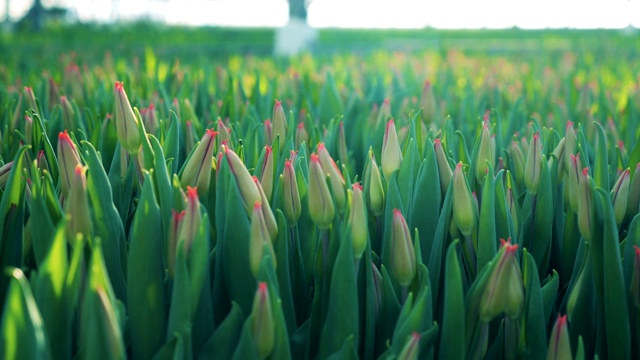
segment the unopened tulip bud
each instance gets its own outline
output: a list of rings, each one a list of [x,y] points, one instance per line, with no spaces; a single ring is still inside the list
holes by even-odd
[[[9,175],[13,165],[13,161],[12,161],[5,164],[0,167],[0,187],[3,188],[5,187],[8,180]]]
[[[368,199],[369,207],[374,216],[379,216],[384,212],[385,195],[380,170],[375,160],[375,157],[373,152],[370,148],[369,153],[370,160],[365,172],[365,193]]]
[[[294,226],[300,217],[301,213],[301,204],[295,171],[295,169],[292,164],[291,160],[286,160],[282,177],[283,185],[284,214],[287,220],[289,226]]]
[[[251,331],[259,359],[264,359],[268,357],[273,350],[275,343],[275,325],[272,307],[268,288],[266,282],[260,282],[253,302],[252,313]]]
[[[521,271],[516,257],[516,253],[518,245],[512,245],[507,241],[502,240],[502,246],[495,259],[482,296],[480,304],[480,320],[488,322],[504,312],[511,318],[516,318],[520,315],[524,301],[524,288]]]
[[[254,182],[252,177],[241,160],[236,153],[229,149],[227,146],[223,145],[222,147],[226,159],[230,168],[230,170],[234,177],[242,198],[244,206],[248,216],[252,213],[253,206],[256,201],[261,201],[260,193]]]
[[[70,239],[75,239],[78,234],[82,234],[83,239],[89,239],[91,232],[91,225],[90,210],[88,201],[86,179],[86,168],[80,164],[76,164],[71,181],[70,194],[68,198],[65,202],[65,211],[70,217],[67,226],[68,234]]]
[[[266,197],[269,200],[271,200],[273,188],[274,179],[274,159],[272,149],[268,144],[265,148],[265,154],[263,159],[262,170],[260,177],[260,184],[261,184]]]
[[[491,134],[486,123],[484,123],[479,146],[476,159],[476,172],[475,176],[478,183],[482,183],[482,182],[488,171],[489,167],[487,161],[493,166],[495,157],[492,144]]]
[[[584,168],[581,174],[578,197],[578,227],[580,232],[585,240],[590,241],[591,239],[591,227],[593,207],[592,203],[593,191],[592,180],[588,172],[588,168]]]
[[[60,102],[62,109],[62,115],[64,128],[71,131],[76,130],[76,115],[73,106],[66,96],[60,96]],[[137,127],[136,130],[137,132]]]
[[[633,177],[629,187],[629,196],[627,204],[627,215],[633,217],[638,213],[640,204],[640,162],[636,167]]]
[[[303,143],[307,143],[309,138],[309,136],[306,130],[303,122],[300,122],[297,127],[296,132],[295,138],[296,148],[300,148],[298,147]]]
[[[37,112],[38,110],[36,99],[33,91],[32,87],[29,87],[25,86],[24,89],[23,94],[26,102],[27,110],[32,110]]]
[[[573,359],[568,328],[567,317],[566,315],[562,316],[559,316],[553,328],[550,339],[547,354],[547,360],[558,360]]]
[[[543,164],[542,159],[542,145],[540,139],[539,132],[536,132],[533,136],[533,140],[529,147],[525,169],[525,175],[524,177],[525,185],[530,193],[534,195],[537,194]]]
[[[252,179],[260,195],[260,201],[262,208],[266,225],[272,241],[276,240],[278,233],[278,229],[276,220],[270,207],[269,202],[267,198],[257,177],[253,175]]]
[[[525,166],[525,159],[522,151],[519,144],[516,141],[512,141],[511,145],[509,149],[509,153],[511,160],[511,168],[514,174],[517,184],[520,185],[524,182]]]
[[[40,169],[42,171],[46,170],[48,171],[49,170],[48,163],[45,156],[44,150],[40,150],[36,158],[36,164],[39,170]]]
[[[436,101],[435,96],[431,82],[427,80],[424,84],[421,98],[420,103],[422,107],[422,117],[425,122],[429,123],[435,120],[437,113],[437,105]]]
[[[419,358],[420,342],[420,334],[417,332],[413,332],[411,336],[407,341],[401,351],[396,360],[416,360]]]
[[[453,172],[447,156],[445,152],[440,139],[434,139],[434,147],[438,169],[440,181],[441,190],[442,194],[446,194],[448,190],[451,180],[453,176]]]
[[[578,212],[578,203],[580,187],[580,183],[582,167],[579,155],[578,156],[571,154],[570,157],[570,165],[568,169],[568,190],[569,202],[572,210],[576,213]]]
[[[367,227],[368,229],[366,210],[364,201],[363,188],[358,182],[352,186],[353,190],[351,200],[351,208],[349,216],[349,222],[351,226],[351,234],[353,245],[355,259],[359,260],[362,256],[366,248],[368,236],[367,235]]]
[[[206,193],[209,189],[213,159],[214,143],[217,132],[207,128],[204,135],[189,159],[182,173],[181,184],[184,187],[189,186],[196,187],[199,194],[202,195]]]
[[[265,222],[265,218],[262,205],[260,202],[255,202],[251,218],[250,245],[249,250],[250,252],[249,257],[250,269],[253,275],[257,278],[264,254],[266,248],[273,264],[274,270],[276,267],[276,259],[272,244],[273,240],[270,235]]]
[[[189,254],[192,245],[198,234],[202,218],[199,199],[197,189],[192,187],[187,187],[187,204],[184,217],[181,223],[178,234],[178,239],[183,241],[183,245],[185,254]]]
[[[308,202],[309,212],[312,219],[319,229],[327,229],[331,224],[335,216],[335,210],[333,201],[318,155],[312,153],[309,169]]]
[[[391,243],[391,267],[396,279],[401,286],[409,286],[413,280],[416,272],[416,257],[410,232],[405,219],[398,209],[394,209],[393,213]]]
[[[274,138],[273,133],[273,128],[272,123],[270,119],[268,119],[264,121],[264,126],[265,140],[267,144],[272,144]]]
[[[615,184],[610,194],[613,206],[614,214],[616,221],[617,225],[621,224],[626,214],[628,200],[629,196],[630,176],[630,171],[628,167],[621,175]]]
[[[218,139],[218,140],[221,144],[223,141],[230,141],[230,139],[231,129],[226,126],[220,118],[218,118],[217,125],[217,133],[219,134]]]
[[[564,160],[565,142],[565,138],[562,138],[556,147],[553,152],[553,156],[557,159],[557,181],[560,182],[564,173],[564,164],[565,164]],[[550,167],[552,158],[550,156],[547,161]]]
[[[563,159],[565,168],[567,171],[572,165],[571,159],[571,155],[575,155],[577,150],[577,139],[576,132],[573,126],[574,122],[568,121],[566,126],[564,139],[565,139]]]
[[[382,171],[386,179],[389,179],[393,172],[399,169],[402,161],[402,155],[397,136],[395,124],[393,119],[388,121],[383,141],[381,167],[382,165]]]
[[[141,138],[138,126],[138,121],[131,106],[122,82],[116,81],[115,84],[115,103],[116,111],[115,115],[116,121],[116,127],[118,139],[122,147],[123,147],[130,153],[134,154],[138,152],[141,145]]]
[[[323,172],[329,175],[329,179],[332,193],[334,199],[339,213],[343,213],[346,203],[346,198],[345,181],[337,165],[325,147],[324,143],[319,143],[317,148],[319,157]]]
[[[140,114],[146,131],[151,134],[156,134],[159,127],[159,124],[155,107],[153,103],[151,103],[148,108],[144,109],[140,109]]]
[[[640,309],[640,248],[636,245],[634,245],[634,261],[633,270],[630,287],[630,294],[631,300],[633,304],[636,308]]]
[[[477,207],[470,190],[465,175],[462,170],[462,163],[457,164],[453,177],[453,216],[454,220],[462,234],[469,237],[476,227],[478,214],[476,209]]]
[[[286,141],[287,125],[286,116],[282,106],[281,101],[276,100],[274,105],[272,117],[273,125],[273,138],[275,139],[276,136],[279,136],[280,142],[283,145]]]
[[[77,165],[82,164],[77,150],[75,145],[70,138],[66,130],[58,135],[57,154],[59,169],[59,180],[62,193],[64,197],[68,197],[71,186],[71,181]]]
[[[173,277],[175,272],[175,265],[178,239],[180,227],[183,221],[186,212],[184,211],[177,212],[172,208],[172,216],[170,224],[169,231],[167,246],[167,263],[170,276]]]

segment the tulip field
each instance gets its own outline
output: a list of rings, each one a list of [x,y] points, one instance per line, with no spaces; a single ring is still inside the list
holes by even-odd
[[[286,58],[265,54],[227,40],[225,53],[208,58],[178,36],[166,37],[173,45],[143,46],[127,53],[116,37],[73,49],[36,36],[25,44],[18,35],[0,38],[4,59],[0,66],[0,359],[607,359],[640,359],[640,46],[639,35],[566,37],[558,30],[550,40],[544,32],[535,33],[530,41],[485,40],[474,32],[466,42],[443,39],[420,48],[390,49],[380,42],[367,51],[355,43],[364,36],[344,35],[343,46],[335,33],[320,35],[337,46],[317,45],[314,52]]]

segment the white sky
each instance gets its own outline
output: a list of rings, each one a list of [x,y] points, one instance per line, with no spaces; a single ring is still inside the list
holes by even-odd
[[[505,28],[515,26],[523,28],[567,27],[580,28],[622,28],[632,25],[640,28],[640,0],[313,0],[309,8],[308,22],[315,27],[413,28],[429,26],[437,28]],[[288,21],[288,5],[286,0],[43,0],[43,4],[65,6],[74,9],[79,19],[86,20],[110,21],[116,19],[128,20],[144,17],[165,21],[172,24],[233,26],[282,26]],[[10,5],[9,13],[14,20],[22,16],[33,0],[8,0]],[[5,19],[6,0],[0,0],[0,18]]]

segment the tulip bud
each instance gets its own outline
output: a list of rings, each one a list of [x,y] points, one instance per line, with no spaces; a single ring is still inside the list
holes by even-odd
[[[519,186],[524,182],[525,166],[525,161],[524,156],[521,149],[519,145],[516,141],[512,141],[509,151],[510,156],[511,160],[511,168],[515,176],[516,182]]]
[[[272,123],[270,119],[266,119],[264,123],[265,139],[266,143],[268,144],[272,144],[273,140],[273,128]]]
[[[140,114],[146,131],[150,134],[156,134],[159,127],[159,125],[156,112],[155,107],[153,103],[151,103],[148,108],[144,109],[140,109]]]
[[[169,273],[172,278],[175,272],[175,266],[177,247],[179,233],[180,227],[183,221],[186,212],[184,211],[177,212],[172,208],[172,216],[169,229],[169,233],[167,245],[167,264]]]
[[[231,129],[226,126],[219,117],[217,123],[217,132],[219,135],[218,140],[220,144],[224,141],[225,141],[229,142],[230,138]]]
[[[628,200],[629,196],[630,176],[630,170],[628,167],[622,174],[617,181],[614,186],[610,194],[613,206],[614,214],[616,221],[617,225],[621,224],[626,214]]]
[[[331,187],[331,191],[339,213],[343,213],[346,202],[346,198],[345,181],[337,165],[328,152],[324,144],[325,143],[318,143],[318,154],[323,171],[325,174],[329,174],[329,182]]]
[[[453,177],[453,216],[454,220],[462,234],[469,237],[476,227],[478,214],[477,215],[476,205],[468,185],[465,175],[462,170],[462,163],[457,164]]]
[[[588,168],[584,168],[581,174],[578,197],[578,227],[580,232],[586,241],[591,241],[591,227],[593,206],[592,205],[593,190],[591,182],[591,178],[588,173]]]
[[[26,143],[30,145],[32,145],[32,144],[33,136],[32,138],[33,130],[33,121],[31,117],[26,115],[25,116],[25,133]]]
[[[419,355],[420,346],[420,334],[417,332],[413,332],[411,336],[407,341],[404,346],[397,358],[397,360],[417,360]]]
[[[529,147],[525,169],[525,175],[524,177],[525,185],[530,193],[534,195],[537,194],[540,181],[540,176],[543,164],[542,159],[542,145],[540,139],[539,132],[536,132],[533,136],[533,141]]]
[[[582,167],[579,155],[578,156],[571,154],[570,157],[570,165],[568,171],[568,188],[569,202],[571,207],[574,212],[578,213],[578,204],[580,185],[581,171]]]
[[[370,148],[369,153],[370,161],[365,172],[365,185],[366,193],[368,197],[369,207],[374,216],[380,216],[384,210],[385,194],[379,167],[377,165],[373,151]]]
[[[32,87],[29,87],[25,86],[23,92],[25,100],[26,100],[27,110],[32,110],[37,112],[38,110],[36,99],[34,94],[33,91]]]
[[[5,164],[0,167],[0,187],[5,187],[8,180],[9,175],[13,165],[13,161],[12,161]]]
[[[285,144],[286,139],[287,125],[286,116],[280,101],[276,100],[274,105],[272,117],[273,123],[273,138],[275,139],[276,136],[279,136],[280,142],[281,144]]]
[[[267,198],[257,177],[253,176],[252,179],[260,195],[260,201],[262,208],[263,213],[266,226],[270,235],[271,240],[274,241],[277,237],[278,233],[278,229],[276,220],[270,207],[269,202]]]
[[[83,239],[89,239],[91,234],[91,225],[90,210],[88,201],[86,179],[85,170],[87,169],[80,164],[76,164],[71,181],[70,194],[65,204],[65,212],[71,217],[67,223],[67,232],[70,239],[75,239],[78,234],[82,234]]]
[[[627,215],[632,217],[636,215],[639,211],[640,197],[640,163],[638,163],[636,167],[634,175],[629,187],[629,196],[627,204]]]
[[[391,267],[396,279],[401,286],[409,286],[414,278],[416,271],[416,258],[410,232],[405,219],[398,209],[394,209],[393,213],[391,241]]]
[[[444,195],[448,190],[453,174],[448,158],[445,152],[440,139],[434,139],[434,147],[440,180],[441,191]]]
[[[566,139],[562,138],[556,147],[553,152],[553,156],[557,159],[557,176],[558,184],[562,180],[562,176],[564,172],[564,158],[565,144],[565,140]],[[551,157],[549,157],[547,162],[550,167],[551,164]]]
[[[579,298],[583,283],[585,280],[586,272],[584,266],[580,271],[579,275],[570,291],[566,306],[568,318],[572,320],[572,316]]]
[[[486,123],[484,123],[479,146],[476,159],[476,180],[481,184],[488,171],[489,167],[487,161],[493,166],[495,157],[490,132]]]
[[[565,148],[563,156],[564,165],[566,171],[570,168],[572,164],[571,159],[571,155],[575,155],[577,148],[577,139],[576,132],[573,126],[575,124],[571,121],[567,121],[565,132],[565,142],[564,146]]]
[[[235,179],[243,201],[243,204],[248,215],[252,214],[252,208],[256,201],[261,201],[260,193],[246,167],[237,154],[224,145],[222,145],[223,151],[231,171]]]
[[[269,292],[266,282],[260,282],[254,298],[251,316],[252,316],[251,327],[251,331],[258,356],[261,360],[267,358],[273,350],[275,343],[275,325]]]
[[[192,122],[188,120],[187,119],[185,126],[185,150],[188,154],[195,146],[196,140]]]
[[[189,186],[187,188],[187,204],[184,215],[179,228],[178,237],[179,241],[182,240],[185,254],[189,254],[193,242],[197,237],[202,219],[198,194],[197,189]]]
[[[428,79],[424,84],[421,98],[420,103],[422,107],[422,117],[423,121],[429,123],[434,121],[436,117],[437,113],[437,105],[433,89],[431,82]]]
[[[208,128],[207,130],[186,164],[182,174],[181,182],[181,186],[185,187],[188,186],[196,187],[199,194],[202,195],[208,191],[210,184],[212,164],[213,162],[214,140],[218,133]]]
[[[289,226],[294,226],[300,217],[301,213],[301,204],[296,175],[295,174],[295,170],[290,160],[286,160],[283,174],[281,178],[283,182],[284,215],[286,216]]]
[[[57,154],[59,169],[59,178],[60,188],[64,197],[68,197],[71,186],[71,180],[77,165],[82,164],[77,150],[75,145],[71,140],[66,130],[64,132],[60,132],[58,137]]]
[[[48,164],[45,155],[44,150],[40,150],[36,158],[36,167],[42,171],[49,170]]]
[[[567,320],[567,315],[559,316],[553,328],[550,339],[547,355],[547,360],[558,360],[573,359],[569,335]]]
[[[300,122],[297,127],[296,132],[295,138],[296,148],[300,148],[299,147],[303,142],[306,143],[308,142],[309,136],[306,130],[303,122]]]
[[[397,136],[394,120],[392,119],[388,121],[383,141],[381,167],[382,165],[382,171],[386,179],[389,179],[393,172],[399,169],[402,161],[402,155]]]
[[[511,245],[509,240],[505,241],[501,239],[502,246],[499,252],[496,256],[481,299],[479,312],[481,320],[487,322],[504,312],[511,318],[517,318],[520,314],[524,301],[524,296],[522,276],[516,255],[518,245]]]
[[[636,308],[640,309],[640,248],[636,245],[634,245],[634,261],[633,270],[630,287],[630,294],[631,300],[633,304]]]
[[[134,154],[138,152],[141,145],[141,138],[138,127],[138,121],[130,104],[122,82],[116,81],[115,84],[115,101],[116,111],[115,113],[117,134],[120,144],[130,153]]]
[[[349,222],[351,226],[351,234],[353,245],[355,259],[359,260],[362,256],[366,248],[368,238],[367,233],[367,227],[368,229],[366,210],[364,202],[363,187],[358,183],[352,185],[353,191],[351,199],[351,208],[349,216]]]
[[[260,183],[264,191],[265,195],[268,200],[271,200],[273,188],[274,166],[274,161],[273,154],[271,146],[267,145],[265,148],[265,153],[262,166],[262,171],[260,175]]]
[[[327,229],[331,224],[335,216],[335,210],[334,205],[318,155],[312,153],[309,169],[308,202],[309,212],[312,219],[320,229]]]
[[[72,131],[76,129],[76,115],[73,106],[66,96],[60,96],[60,103],[62,107],[62,116],[63,120],[64,128]]]
[[[276,259],[272,244],[273,240],[270,235],[266,224],[262,204],[259,202],[255,202],[251,218],[251,224],[249,256],[250,269],[254,277],[258,277],[260,267],[264,254],[265,248],[267,249],[275,270],[276,266]]]

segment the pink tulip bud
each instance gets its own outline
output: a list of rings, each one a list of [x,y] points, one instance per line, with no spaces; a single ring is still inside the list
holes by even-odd
[[[266,282],[262,282],[258,284],[258,288],[254,298],[251,316],[251,331],[259,359],[266,359],[272,352],[275,345],[275,324],[270,296]]]
[[[116,128],[119,142],[129,153],[136,154],[139,150],[142,141],[138,127],[138,121],[130,104],[122,82],[116,81],[115,86]]]
[[[75,145],[70,138],[66,130],[58,135],[57,154],[59,170],[59,180],[62,193],[65,198],[68,197],[71,186],[72,178],[77,165],[82,164],[77,150]]]
[[[518,245],[511,245],[509,240],[501,240],[502,246],[495,259],[489,276],[480,303],[480,319],[483,321],[489,321],[504,312],[511,318],[517,318],[520,314],[524,301],[524,288],[521,271],[516,257],[516,253]]]
[[[200,195],[205,194],[209,189],[211,176],[211,172],[213,164],[213,157],[215,138],[218,133],[208,128],[207,130],[186,164],[182,174],[181,183],[183,187],[189,186],[196,187]]]

